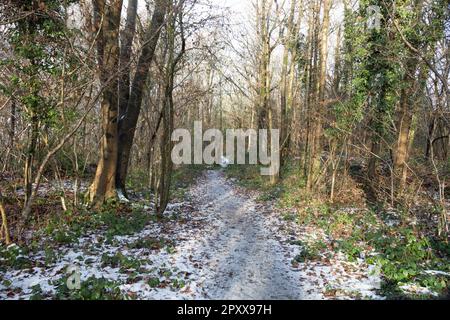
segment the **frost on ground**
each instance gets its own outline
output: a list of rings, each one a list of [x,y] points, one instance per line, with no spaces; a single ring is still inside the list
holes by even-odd
[[[164,214],[168,219],[161,221],[151,221],[141,232],[128,236],[116,236],[106,242],[104,231],[97,231],[80,238],[77,243],[59,247],[53,261],[49,264],[46,252],[41,251],[31,255],[32,269],[8,270],[0,274],[0,299],[29,299],[39,293],[40,297],[50,299],[58,297],[58,290],[65,285],[67,268],[72,265],[79,266],[82,283],[93,277],[114,281],[124,297],[140,299],[280,299],[381,298],[374,293],[379,286],[380,279],[373,270],[362,261],[352,263],[346,262],[344,257],[335,254],[319,261],[296,262],[296,258],[303,248],[294,242],[318,236],[317,230],[301,229],[280,218],[281,214],[270,206],[256,201],[257,194],[244,192],[224,177],[220,171],[209,170],[190,190],[188,202],[170,204]],[[153,214],[151,208],[145,207],[147,214]]]
[[[305,293],[302,297],[304,299],[385,299],[376,293],[380,290],[381,282],[379,268],[373,265],[366,264],[363,258],[358,258],[355,262],[350,262],[343,253],[327,249],[310,259],[305,253],[306,250],[305,245],[309,244],[320,243],[324,244],[329,243],[326,235],[319,228],[310,225],[300,226],[293,221],[281,221],[280,217],[281,213],[276,210],[270,210],[268,219],[266,221],[267,227],[271,229],[272,234],[276,234],[291,262],[292,268],[300,274],[300,283]]]

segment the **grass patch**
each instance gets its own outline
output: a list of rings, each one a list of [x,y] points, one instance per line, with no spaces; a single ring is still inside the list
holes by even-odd
[[[297,255],[295,257],[292,261],[292,264],[295,265],[299,263],[306,263],[304,262],[319,260],[322,256],[321,254],[324,249],[327,248],[326,244],[320,241],[310,244],[306,243],[302,243],[300,244],[302,247],[302,251]]]
[[[159,278],[155,277],[150,277],[152,278],[149,278],[147,282],[148,284],[151,288],[155,288],[159,286],[160,285],[160,281]]]

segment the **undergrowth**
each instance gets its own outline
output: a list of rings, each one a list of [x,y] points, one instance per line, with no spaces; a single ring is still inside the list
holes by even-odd
[[[389,225],[386,213],[382,207],[375,208],[359,207],[352,203],[350,205],[329,203],[318,195],[309,195],[304,192],[305,181],[301,178],[300,167],[288,163],[280,172],[281,179],[275,185],[270,183],[269,178],[259,175],[259,167],[255,165],[231,165],[226,170],[227,177],[237,179],[237,183],[244,187],[259,190],[261,194],[259,201],[274,200],[276,206],[281,209],[283,219],[294,223],[300,226],[313,225],[323,230],[329,243],[325,244],[322,240],[311,243],[297,242],[303,249],[293,260],[293,264],[303,263],[314,260],[318,260],[330,251],[341,252],[346,256],[348,261],[353,262],[364,260],[366,263],[378,266],[382,276],[381,294],[393,299],[418,298],[435,298],[436,294],[443,297],[448,294],[450,267],[449,253],[450,249],[449,243],[442,239],[432,236],[418,225],[411,224],[402,220],[396,225]],[[429,289],[429,294],[414,294],[401,289],[405,285],[415,285]],[[405,216],[400,214],[400,219]]]

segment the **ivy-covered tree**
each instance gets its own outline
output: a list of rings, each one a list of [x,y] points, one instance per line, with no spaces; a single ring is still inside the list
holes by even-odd
[[[67,36],[69,32],[66,26],[66,14],[65,10],[72,1],[67,1],[64,5],[59,1],[22,0],[20,1],[7,1],[4,5],[15,19],[6,22],[6,52],[10,53],[0,62],[7,75],[7,80],[0,85],[0,89],[11,101],[18,114],[26,124],[27,140],[23,147],[23,159],[24,167],[23,176],[25,195],[25,204],[27,204],[32,193],[32,184],[35,174],[36,165],[43,152],[44,147],[49,144],[49,133],[56,129],[63,116],[63,111],[61,107],[61,89],[59,85],[64,82],[65,72],[70,69],[73,62],[64,49]]]

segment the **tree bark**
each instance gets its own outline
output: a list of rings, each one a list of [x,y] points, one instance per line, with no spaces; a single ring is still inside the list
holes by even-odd
[[[100,148],[100,158],[98,163],[94,180],[89,189],[89,198],[92,205],[96,207],[103,204],[108,199],[116,197],[115,179],[117,164],[118,138],[118,87],[119,79],[117,69],[119,61],[119,37],[120,19],[122,7],[122,0],[111,0],[107,3],[103,0],[93,0],[95,28],[98,30],[97,49],[97,55],[100,83],[103,84],[108,83],[103,91],[101,105],[101,116],[102,134]]]
[[[124,115],[126,111],[129,98],[130,94],[130,77],[131,61],[130,61],[132,50],[132,45],[135,33],[137,12],[137,0],[129,0],[128,3],[126,23],[125,27],[120,36],[121,40],[119,63],[120,72],[119,85],[119,126],[120,124],[120,120]],[[120,126],[119,129],[120,132]]]
[[[289,53],[295,50],[296,42],[297,39],[293,24],[294,24],[294,17],[296,0],[291,0],[289,16],[287,26],[287,34],[284,41],[284,49],[282,61],[281,78],[281,92],[280,96],[281,112],[281,124],[280,137],[281,141],[280,164],[281,166],[283,164],[287,156],[288,148],[288,136],[289,132],[288,117],[288,113],[291,106],[292,99],[290,97],[292,93],[291,90],[292,89],[290,80],[292,75],[292,68],[289,68]],[[295,63],[294,58],[294,54],[291,54],[291,65]]]
[[[13,99],[11,103],[10,125],[10,129],[9,133],[10,135],[10,139],[9,143],[11,148],[13,148],[14,144],[15,137],[16,131],[16,101]]]
[[[173,129],[174,115],[173,93],[174,85],[174,81],[177,65],[181,59],[185,52],[184,28],[182,18],[183,14],[182,9],[182,1],[178,10],[179,23],[181,32],[181,49],[175,57],[175,40],[176,18],[172,4],[169,16],[169,23],[167,28],[168,48],[168,56],[166,66],[166,75],[163,108],[163,129],[162,140],[160,145],[161,161],[161,176],[159,186],[159,196],[157,208],[157,213],[161,215],[166,208],[169,201],[172,172],[173,168],[173,164],[170,158],[173,144],[171,140],[171,133]]]
[[[168,2],[164,0],[155,0],[155,9],[153,13],[150,25],[144,36],[144,42],[141,53],[139,57],[136,72],[131,85],[131,89],[127,107],[123,114],[119,122],[119,143],[117,163],[116,187],[126,193],[125,184],[128,171],[128,166],[137,123],[140,113],[145,83],[147,79],[151,62],[153,58],[156,47],[167,9]]]
[[[25,196],[24,203],[27,203],[31,196],[32,190],[32,182],[34,161],[37,147],[39,131],[39,122],[37,116],[33,114],[31,117],[31,126],[29,136],[29,141],[26,154],[26,158],[24,170],[24,184]]]
[[[11,242],[9,233],[8,224],[7,220],[6,211],[3,204],[3,197],[1,191],[0,192],[0,213],[2,222],[0,230],[0,234],[1,238],[4,238],[6,246],[7,244],[8,246]]]
[[[329,14],[331,6],[331,2],[328,0],[323,0],[323,20],[319,43],[319,59],[316,73],[318,73],[318,78],[315,84],[316,84],[314,102],[315,100],[314,106],[311,135],[310,144],[311,147],[306,186],[307,190],[311,191],[320,174],[321,160],[321,146],[322,130],[325,106],[326,76],[326,63],[328,51]],[[317,16],[319,16],[320,6],[321,5],[317,4]]]

